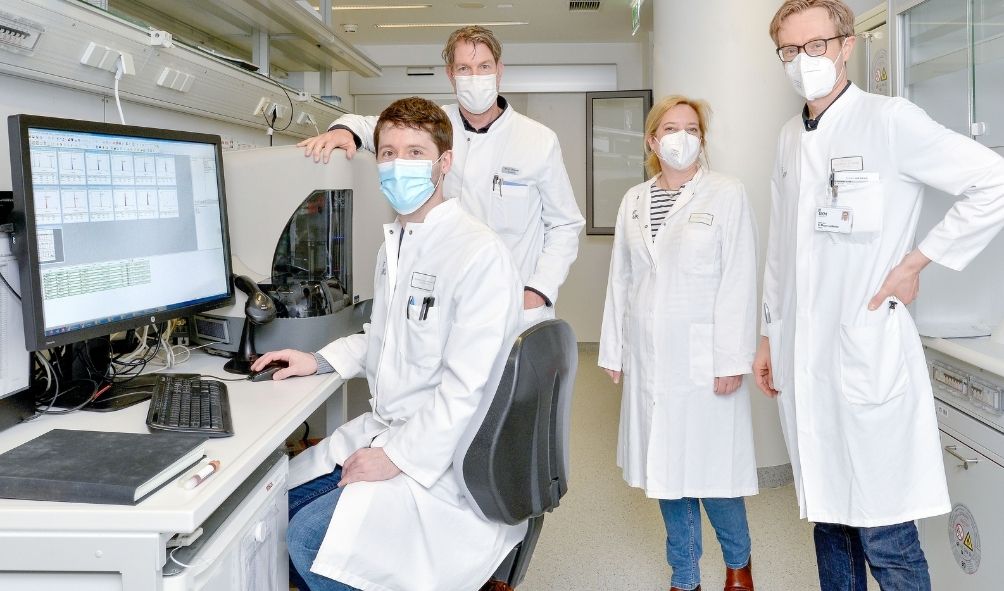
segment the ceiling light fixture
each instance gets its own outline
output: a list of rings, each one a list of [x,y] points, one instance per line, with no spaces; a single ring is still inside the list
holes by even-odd
[[[347,10],[392,10],[415,9],[425,9],[432,8],[432,4],[411,4],[407,5],[336,5],[332,6],[332,11]]]
[[[449,27],[457,28],[471,25],[475,25],[487,27],[529,25],[529,22],[515,21],[500,21],[498,22],[460,22],[418,23],[390,23],[374,24],[376,28],[398,29],[405,28],[418,28]]]

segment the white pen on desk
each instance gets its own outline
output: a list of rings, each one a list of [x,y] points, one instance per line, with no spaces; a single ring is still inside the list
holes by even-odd
[[[185,482],[184,488],[188,489],[192,489],[198,486],[213,474],[219,470],[220,466],[220,460],[212,460],[200,469]]]

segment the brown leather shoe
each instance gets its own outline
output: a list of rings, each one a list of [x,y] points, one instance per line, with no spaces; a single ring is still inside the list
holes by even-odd
[[[744,567],[739,569],[726,568],[726,578],[724,591],[754,591],[752,572],[751,568],[752,560]]]
[[[481,587],[480,591],[514,591],[513,588],[506,583],[500,581],[494,580],[490,580]]]

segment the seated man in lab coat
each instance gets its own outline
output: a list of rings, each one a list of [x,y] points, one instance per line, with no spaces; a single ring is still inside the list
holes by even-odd
[[[445,200],[442,182],[453,164],[451,124],[445,112],[432,101],[414,97],[396,101],[381,114],[374,135],[382,191],[399,215],[383,227],[385,242],[377,257],[372,318],[364,333],[341,338],[315,354],[286,350],[265,354],[253,365],[256,370],[277,359],[289,363],[273,379],[333,370],[346,379],[365,374],[372,392],[371,411],[341,426],[334,434],[292,461],[288,545],[295,571],[290,576],[302,591],[338,590],[467,591],[481,587],[525,532],[525,523],[514,527],[480,519],[460,492],[452,470],[453,454],[482,397],[494,395],[488,378],[501,351],[508,351],[519,327],[522,284],[506,246],[489,228],[462,210],[457,199]]]
[[[794,89],[806,100],[805,108],[781,129],[774,172],[763,297],[763,337],[753,365],[759,387],[778,400],[802,516],[813,522],[821,591],[866,589],[866,563],[884,591],[931,590],[931,579],[914,520],[945,514],[950,507],[931,385],[919,335],[907,306],[918,294],[920,271],[932,261],[956,270],[965,267],[1004,226],[1004,160],[989,149],[942,126],[909,101],[864,92],[847,80],[847,63],[855,46],[854,15],[842,0],[786,0],[769,26],[779,59]],[[922,240],[914,241],[925,185],[962,198]]]
[[[577,255],[578,237],[584,223],[573,193],[556,134],[544,125],[516,111],[498,92],[504,69],[501,60],[502,46],[491,30],[478,26],[469,26],[453,31],[442,53],[448,78],[459,102],[442,107],[453,124],[454,165],[444,180],[447,198],[457,198],[462,208],[495,230],[509,249],[522,278],[525,323],[529,325],[553,317],[559,289]],[[340,147],[350,159],[358,147],[373,151],[372,138],[376,117],[351,114],[338,118],[325,133],[299,143],[313,159],[328,161],[331,151]]]

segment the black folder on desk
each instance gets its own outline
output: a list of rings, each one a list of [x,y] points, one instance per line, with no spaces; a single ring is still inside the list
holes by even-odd
[[[104,504],[133,505],[182,473],[200,460],[204,455],[207,439],[204,435],[176,433],[153,434],[105,432],[55,429],[0,455],[0,498]]]

